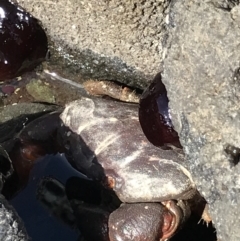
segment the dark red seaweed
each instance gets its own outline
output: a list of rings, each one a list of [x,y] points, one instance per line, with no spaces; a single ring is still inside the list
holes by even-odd
[[[150,85],[144,92],[140,100],[139,116],[139,120],[143,131],[149,141],[156,146],[166,148],[169,144],[177,147],[181,147],[181,146],[177,132],[174,130],[168,105],[169,100],[168,100],[166,88],[162,82],[160,73],[156,75],[153,81]]]
[[[31,70],[36,67],[39,63],[45,59],[48,50],[47,43],[47,39],[46,35],[44,31],[41,27],[36,19],[28,13],[8,0],[1,0],[0,3],[0,80],[10,79],[20,75],[25,71]]]

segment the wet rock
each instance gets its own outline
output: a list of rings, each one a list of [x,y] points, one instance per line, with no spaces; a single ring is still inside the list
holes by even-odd
[[[185,151],[187,160],[186,164],[193,177],[198,189],[208,202],[213,222],[217,230],[218,240],[240,240],[240,211],[239,207],[240,179],[239,174],[240,170],[239,157],[236,153],[239,149],[240,137],[240,107],[239,103],[240,97],[239,57],[240,53],[240,41],[239,20],[240,11],[236,1],[194,1],[173,1],[168,19],[168,40],[165,46],[165,53],[163,81],[166,85],[174,125],[180,135],[180,139]]]
[[[26,241],[31,239],[28,236],[22,221],[20,219],[17,213],[12,206],[8,203],[4,197],[0,194],[0,215],[1,219],[0,232],[0,240],[7,240],[22,241]]]
[[[56,110],[59,108],[57,105],[51,105],[39,103],[21,103],[17,105],[10,105],[3,107],[0,108],[0,122],[1,124],[5,122],[9,121],[20,116],[28,115],[32,114],[36,114],[42,112],[48,112]]]
[[[14,106],[8,106],[1,111],[2,117],[0,124],[0,180],[3,185],[2,194],[8,199],[16,194],[21,189],[27,185],[29,174],[36,160],[40,157],[54,151],[55,139],[51,139],[51,135],[53,138],[53,133],[59,125],[59,112],[49,113],[47,112],[55,110],[59,107],[58,106],[45,104],[39,104],[21,104]]]
[[[55,103],[55,94],[52,88],[50,88],[50,86],[45,83],[44,84],[41,80],[33,79],[33,80],[29,82],[26,86],[26,89],[29,94],[37,101],[52,103]]]
[[[66,2],[63,0],[54,2],[45,0],[40,3],[29,0],[18,0],[19,4],[31,12],[36,17],[41,20],[50,37],[56,45],[56,50],[64,59],[63,64],[68,66],[69,72],[74,71],[86,78],[93,78],[124,81],[124,83],[141,87],[146,87],[146,81],[149,82],[159,70],[161,63],[161,57],[162,47],[161,42],[164,30],[165,15],[165,11],[169,4],[168,0],[159,1],[157,0],[140,2],[135,0],[128,1],[124,0],[105,1],[85,0],[80,2],[72,0]],[[69,48],[73,50],[69,53]]]

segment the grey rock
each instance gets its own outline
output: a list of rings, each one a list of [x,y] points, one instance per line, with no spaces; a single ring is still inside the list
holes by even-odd
[[[16,105],[10,105],[0,108],[0,139],[1,147],[3,147],[5,151],[9,152],[12,148],[19,134],[23,129],[30,122],[39,117],[52,111],[61,109],[61,107],[52,104],[36,103],[20,103]],[[35,129],[34,127],[31,133],[32,136],[35,132],[36,127]],[[43,129],[41,135],[43,138]],[[0,147],[0,156],[2,153]]]
[[[0,193],[0,221],[1,219],[0,226],[0,240],[3,241],[26,241],[31,239],[28,236],[22,221],[20,219],[17,213],[14,209]]]
[[[46,113],[57,110],[59,107],[60,106],[50,104],[42,103],[18,103],[20,104],[13,105],[9,105],[0,108],[0,124],[4,123],[20,116],[25,116],[33,114],[37,114],[41,112],[46,112]]]
[[[45,0],[41,1],[21,0],[16,0],[20,5],[30,12],[41,21],[49,36],[55,45],[53,53],[53,61],[57,61],[57,55],[63,56],[65,60],[61,63],[69,67],[69,72],[73,71],[85,78],[94,78],[123,81],[128,84],[140,87],[146,87],[146,82],[149,82],[159,70],[161,65],[162,40],[164,29],[165,12],[169,4],[169,0],[163,0],[141,1],[133,0],[129,1],[125,0],[104,1],[92,0],[74,1],[57,0],[51,1]]]
[[[164,64],[163,81],[166,85],[175,127],[179,134],[186,154],[186,166],[192,175],[199,191],[206,199],[209,204],[209,210],[216,228],[219,240],[226,240],[235,241],[240,240],[239,228],[240,224],[240,201],[239,197],[240,191],[240,164],[236,164],[239,160],[240,126],[240,77],[239,73],[240,39],[239,19],[240,14],[239,1],[232,1],[186,0],[180,1],[176,0],[171,3],[168,19],[168,39],[164,46]],[[231,153],[228,149],[233,149],[232,156],[226,153]]]

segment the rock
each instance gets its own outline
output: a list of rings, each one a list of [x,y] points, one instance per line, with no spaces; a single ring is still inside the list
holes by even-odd
[[[67,1],[63,0],[48,1],[48,0],[39,1],[23,0],[17,0],[18,3],[32,13],[36,18],[40,19],[50,38],[55,44],[55,52],[52,51],[53,61],[56,61],[56,52],[64,57],[64,64],[68,66],[69,72],[74,71],[85,78],[93,78],[122,81],[127,84],[143,88],[151,81],[160,68],[162,47],[161,42],[164,30],[164,19],[166,14],[164,12],[168,6],[170,0],[160,0],[144,1],[130,0],[132,1],[122,0],[107,1],[87,0],[79,1],[71,0]],[[69,49],[74,50],[69,53]]]
[[[171,3],[168,19],[168,38],[164,46],[164,71],[162,77],[168,91],[169,102],[175,127],[179,134],[186,156],[186,165],[189,169],[200,192],[205,198],[209,204],[209,210],[217,231],[218,239],[233,241],[240,240],[239,228],[240,224],[240,201],[239,197],[240,191],[240,166],[239,162],[240,132],[240,76],[239,71],[240,65],[239,61],[240,51],[240,24],[239,20],[240,12],[239,5],[235,6],[238,1],[226,1],[202,0],[182,1],[176,0]]]
[[[19,117],[26,118],[26,116],[30,116],[31,114],[35,115],[34,114],[38,115],[40,113],[46,112],[46,113],[60,109],[60,107],[56,105],[47,104],[41,103],[19,103],[21,104],[11,105],[10,105],[3,107],[0,108],[0,124],[2,124],[6,122],[10,122],[10,121]],[[2,128],[1,131],[4,131],[4,128]],[[20,122],[22,121],[18,121],[18,125]]]
[[[4,197],[4,196],[0,194],[0,215],[1,219],[0,230],[0,240],[5,240],[24,241],[31,240],[28,236],[26,230],[22,221],[15,210],[7,201]]]
[[[41,80],[33,79],[26,85],[26,89],[29,94],[33,97],[35,101],[45,102],[50,103],[55,103],[55,94],[53,89]]]

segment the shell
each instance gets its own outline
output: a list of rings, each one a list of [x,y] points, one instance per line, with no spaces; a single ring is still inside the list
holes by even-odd
[[[32,16],[21,8],[9,0],[0,0],[0,50],[1,53],[0,58],[0,79],[3,80],[13,78],[21,74],[26,71],[34,69],[37,65],[45,59],[48,49],[47,37],[44,31],[40,25],[37,19]]]
[[[153,146],[146,138],[141,129],[138,119],[138,106],[133,104],[129,104],[101,99],[82,98],[67,105],[61,116],[63,123],[67,128],[62,134],[64,140],[70,147],[72,154],[72,161],[78,169],[82,171],[89,177],[95,179],[101,177],[107,179],[108,185],[114,190],[121,201],[130,203],[141,202],[158,202],[173,199],[187,199],[191,197],[196,190],[194,183],[190,174],[183,165],[183,157],[181,149],[167,150],[162,150]],[[81,140],[81,145],[75,145]],[[86,146],[83,148],[82,142]]]
[[[172,120],[170,110],[168,105],[169,101],[167,95],[167,91],[162,81],[161,76],[161,72],[155,76],[152,82],[142,95],[140,99],[139,113],[139,117],[140,123],[144,133],[150,142],[156,146],[160,147],[164,149],[169,149],[173,146],[181,148],[181,145],[179,139],[178,133],[174,129],[174,125],[173,127]]]

